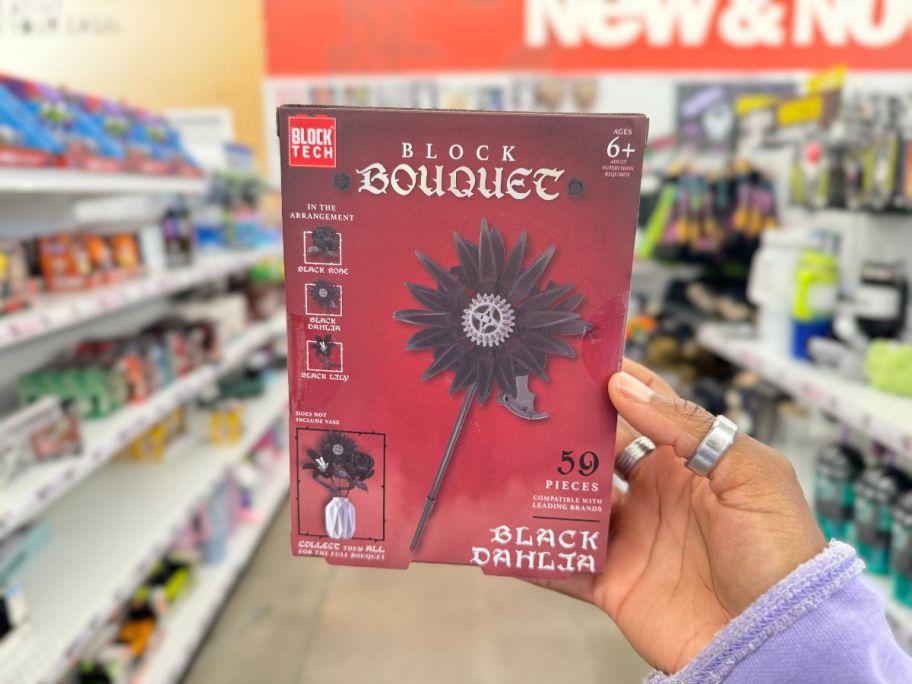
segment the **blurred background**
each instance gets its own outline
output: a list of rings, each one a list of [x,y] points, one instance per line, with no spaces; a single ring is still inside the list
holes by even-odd
[[[651,118],[627,330],[627,353],[665,374],[680,391],[790,456],[826,534],[857,545],[903,647],[912,649],[912,348],[908,288],[912,248],[912,4],[906,0],[320,0],[0,0],[0,683],[271,682],[638,682],[650,671],[606,618],[593,609],[514,580],[484,577],[472,567],[413,566],[408,572],[358,570],[292,557],[288,548],[285,345],[275,108],[285,103],[545,112],[641,112]]]

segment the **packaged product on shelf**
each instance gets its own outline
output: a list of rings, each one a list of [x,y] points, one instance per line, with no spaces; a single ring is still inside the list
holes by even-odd
[[[62,166],[97,172],[111,173],[124,170],[125,155],[123,147],[80,107],[80,98],[66,91],[44,84],[8,77],[0,77],[0,81],[33,115],[38,122],[59,145],[56,155],[56,163]]]
[[[827,231],[817,231],[801,254],[794,274],[795,286],[792,304],[792,355],[799,359],[809,359],[808,342],[814,337],[831,337],[833,324],[839,293],[838,235]]]
[[[893,522],[891,544],[891,571],[893,575],[893,595],[895,599],[908,606],[912,606],[912,493],[905,493],[897,502],[893,510]]]
[[[81,452],[82,444],[81,432],[75,403],[56,397],[42,396],[0,421],[0,486],[34,464],[59,458],[77,455]]]
[[[859,554],[866,563],[869,571],[876,574],[887,574],[890,568],[891,533],[893,525],[893,512],[896,501],[912,487],[912,483],[904,473],[891,466],[875,466],[865,469],[854,485],[855,504],[854,517],[855,541]]]
[[[604,390],[609,376],[620,368],[647,119],[639,115],[547,115],[379,110],[286,106],[278,109],[289,349],[292,553],[322,557],[331,563],[405,569],[412,561],[476,565],[489,574],[547,577],[598,572],[604,564],[611,499],[615,413]],[[307,291],[327,280],[343,290],[344,309],[315,307]]]
[[[864,462],[859,451],[849,445],[837,443],[828,445],[818,453],[815,465],[814,488],[814,504],[817,520],[826,537],[849,541],[849,533],[855,505],[854,484],[864,467]]]
[[[38,280],[30,276],[28,264],[24,245],[19,242],[0,240],[0,316],[21,311],[29,306],[32,298],[40,288]]]
[[[176,268],[190,265],[194,262],[195,249],[193,238],[193,228],[190,218],[189,210],[182,207],[173,207],[168,209],[161,221],[161,229],[164,242],[165,261],[168,268]]]
[[[871,339],[882,338],[896,338],[902,335],[906,326],[906,316],[908,305],[908,283],[905,262],[900,260],[891,262],[867,260],[862,265],[860,282],[855,294],[854,302],[857,324],[862,333]]]
[[[53,165],[57,154],[62,153],[62,147],[39,122],[36,116],[0,81],[0,167],[28,167],[39,168]]]
[[[50,539],[50,526],[45,520],[39,520],[8,534],[0,543],[0,647],[4,646],[4,640],[27,623],[28,615],[27,599],[20,580],[21,573],[40,552]]]
[[[129,107],[125,112],[129,122],[129,131],[127,135],[129,155],[132,169],[141,173],[156,174],[166,174],[197,177],[202,175],[202,170],[183,148],[178,134],[167,122],[164,118],[141,108]]]
[[[63,292],[80,290],[100,284],[100,278],[93,278],[92,263],[84,243],[76,236],[67,233],[40,237],[38,241],[40,266],[46,287],[50,292]]]

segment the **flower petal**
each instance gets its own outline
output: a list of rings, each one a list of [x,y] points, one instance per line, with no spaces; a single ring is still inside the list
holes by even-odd
[[[475,360],[471,355],[466,355],[461,361],[456,371],[450,387],[450,394],[453,394],[459,390],[467,387],[474,383],[477,377]]]
[[[463,351],[454,343],[451,347],[445,348],[435,360],[421,376],[421,380],[426,380],[451,367],[463,355]]]
[[[566,322],[578,319],[580,314],[572,312],[546,310],[528,312],[525,317],[525,325],[526,329],[531,329],[544,328],[559,325]]]
[[[548,330],[549,333],[553,333],[561,335],[581,335],[591,330],[593,326],[590,322],[581,320],[572,320],[550,328]]]
[[[491,289],[496,285],[497,279],[497,266],[494,242],[486,220],[482,218],[479,239],[479,286],[482,290],[487,291]]]
[[[494,378],[499,388],[507,394],[512,395],[516,393],[516,370],[511,356],[507,353],[500,353],[495,355],[494,360]]]
[[[474,289],[477,287],[479,275],[477,256],[477,249],[474,248],[455,231],[453,237],[465,284]]]
[[[527,269],[518,276],[511,290],[510,299],[515,302],[518,302],[525,298],[534,288],[544,273],[548,265],[556,250],[555,246],[551,246]]]
[[[551,287],[525,301],[522,306],[528,311],[534,310],[545,309],[571,291],[574,287],[573,283],[570,283],[560,286]]]
[[[455,301],[442,292],[416,283],[406,282],[407,287],[418,302],[432,309],[440,311],[446,311],[451,309],[455,305]]]
[[[531,350],[536,350],[570,358],[576,357],[575,351],[568,343],[558,337],[554,337],[528,330],[522,339]]]
[[[454,297],[458,297],[465,293],[465,288],[460,282],[433,260],[422,252],[419,251],[415,253],[417,257],[439,285],[447,292]]]
[[[451,327],[453,323],[451,314],[447,312],[441,312],[410,309],[405,309],[394,312],[394,319],[415,325],[423,325],[431,327]]]
[[[507,260],[500,278],[499,285],[502,292],[508,292],[513,285],[518,274],[519,274],[524,256],[527,239],[527,233],[522,231],[513,247]]]
[[[577,294],[556,305],[553,309],[561,311],[573,311],[583,302],[583,295]]]
[[[534,374],[543,380],[548,381],[549,378],[546,372],[544,363],[523,344],[520,340],[516,340],[510,350],[514,360],[517,363],[528,371]]]
[[[477,375],[476,384],[477,388],[476,390],[479,402],[484,403],[491,393],[494,368],[494,361],[491,354],[478,356],[476,364],[476,371]]]
[[[442,346],[448,347],[456,343],[456,337],[452,329],[446,328],[428,328],[420,331],[411,336],[406,344],[406,350],[414,350],[427,349]]]

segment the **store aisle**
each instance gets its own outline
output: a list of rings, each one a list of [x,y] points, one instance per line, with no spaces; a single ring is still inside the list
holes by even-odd
[[[515,579],[485,577],[471,567],[415,565],[407,572],[333,567],[315,559],[293,559],[288,550],[288,519],[283,510],[271,528],[245,577],[240,582],[187,677],[186,684],[248,684],[255,681],[276,684],[355,682],[369,684],[425,682],[492,683],[567,681],[606,684],[640,682],[649,670],[607,618],[589,606],[533,587]]]

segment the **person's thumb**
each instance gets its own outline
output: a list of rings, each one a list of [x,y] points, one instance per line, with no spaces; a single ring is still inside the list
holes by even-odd
[[[620,414],[637,430],[648,437],[658,446],[670,446],[681,459],[690,459],[713,424],[714,416],[698,405],[674,395],[668,396],[654,390],[626,371],[613,375],[609,382],[610,398]],[[739,434],[734,445],[709,475],[712,489],[718,497],[735,489],[747,488],[751,490],[778,488],[789,480],[789,487],[798,487],[791,464],[776,451],[744,435]]]

